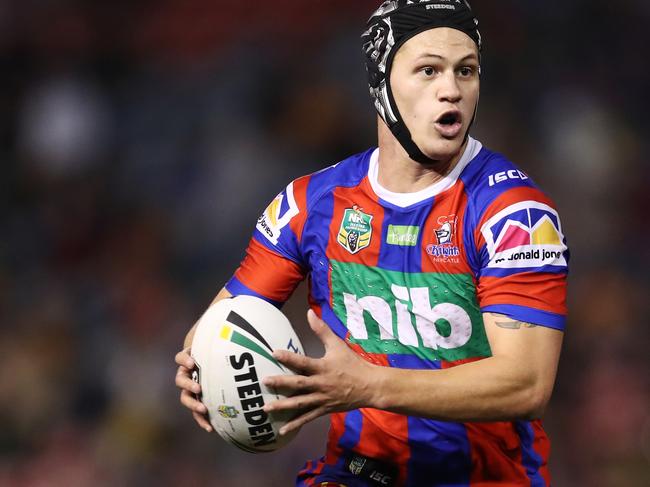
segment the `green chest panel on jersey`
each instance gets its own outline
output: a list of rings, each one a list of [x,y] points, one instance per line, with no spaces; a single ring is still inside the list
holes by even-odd
[[[333,309],[338,318],[347,326],[351,336],[350,341],[359,345],[368,353],[389,354],[412,354],[428,360],[440,360],[451,361],[490,356],[491,352],[486,336],[482,317],[476,298],[475,286],[470,274],[417,273],[395,272],[373,267],[331,260],[331,274]]]

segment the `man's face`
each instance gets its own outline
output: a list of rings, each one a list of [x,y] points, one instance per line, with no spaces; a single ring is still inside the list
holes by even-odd
[[[479,62],[477,46],[469,36],[455,29],[443,27],[427,30],[408,40],[396,53],[390,75],[391,88],[398,108],[415,142],[424,154],[435,160],[450,160],[458,155],[464,142],[464,136],[473,117],[479,94]]]

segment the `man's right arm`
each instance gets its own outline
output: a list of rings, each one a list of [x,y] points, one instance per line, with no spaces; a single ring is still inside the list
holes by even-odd
[[[184,349],[187,349],[191,347],[192,342],[195,330],[198,323],[197,321],[192,327],[187,334],[184,341]],[[232,297],[232,295],[224,286],[220,291],[214,299],[211,304],[212,305],[223,299]]]
[[[181,390],[180,395],[180,403],[191,411],[193,417],[199,426],[208,432],[212,432],[212,427],[209,422],[207,416],[207,408],[197,398],[201,391],[200,385],[191,379],[191,374],[195,364],[190,354],[190,350],[197,323],[189,331],[184,339],[183,349],[176,354],[175,361],[178,366],[175,382],[177,387]],[[211,303],[212,305],[223,299],[232,297],[231,293],[224,286]]]
[[[213,300],[212,304],[235,295],[253,295],[279,306],[285,302],[308,271],[301,266],[302,258],[300,247],[300,238],[306,218],[307,187],[310,177],[306,176],[291,183],[270,203],[258,220],[244,258],[240,265],[231,278]],[[178,368],[175,380],[177,386],[181,389],[180,400],[183,405],[190,410],[197,424],[208,432],[212,431],[207,415],[207,409],[196,396],[201,392],[200,385],[190,378],[195,365],[190,355],[190,350],[196,327],[196,323],[186,335],[182,350],[175,355]]]

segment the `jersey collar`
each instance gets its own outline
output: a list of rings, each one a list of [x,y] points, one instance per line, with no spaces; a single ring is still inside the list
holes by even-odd
[[[379,148],[375,149],[370,157],[368,173],[368,178],[371,186],[376,195],[383,200],[399,207],[404,208],[433,197],[445,191],[453,186],[462,172],[472,159],[476,157],[482,148],[482,144],[475,139],[469,137],[465,150],[461,158],[452,171],[442,179],[428,187],[417,192],[409,193],[396,193],[388,190],[379,184],[378,179],[378,166]]]

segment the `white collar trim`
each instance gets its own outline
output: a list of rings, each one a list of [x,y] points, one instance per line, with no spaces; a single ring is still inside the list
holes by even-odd
[[[452,171],[443,178],[430,186],[417,192],[409,193],[398,193],[390,191],[379,184],[378,180],[379,164],[378,166],[379,151],[379,147],[371,154],[368,173],[369,182],[373,190],[378,197],[394,205],[404,208],[433,197],[445,191],[454,185],[462,172],[472,159],[476,157],[482,148],[482,144],[469,136],[467,145],[461,158]]]

